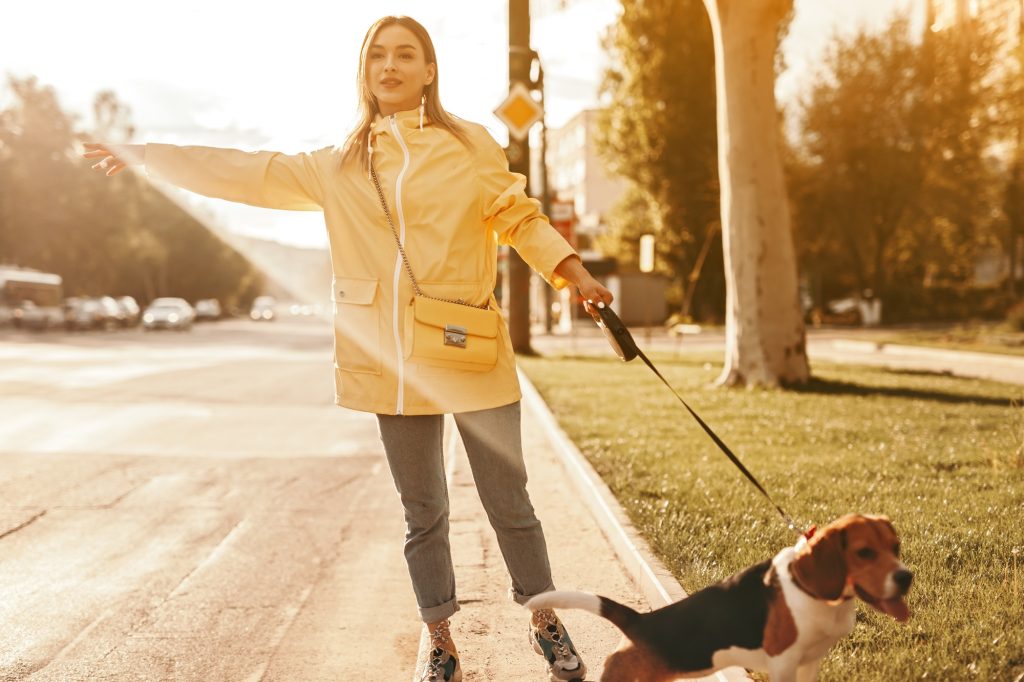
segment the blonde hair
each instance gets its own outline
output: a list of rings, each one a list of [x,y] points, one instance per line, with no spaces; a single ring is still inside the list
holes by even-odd
[[[376,115],[380,113],[378,103],[366,80],[366,64],[369,51],[379,31],[387,26],[398,25],[405,27],[415,35],[423,47],[425,63],[435,65],[435,75],[431,83],[424,87],[425,105],[425,116],[431,123],[448,131],[465,145],[469,147],[469,140],[463,125],[455,117],[444,110],[439,100],[437,59],[433,43],[427,31],[418,21],[406,16],[385,16],[370,26],[364,38],[360,52],[357,77],[360,118],[356,126],[349,134],[340,149],[340,165],[344,165],[348,159],[355,157],[365,170],[369,170],[368,138]]]

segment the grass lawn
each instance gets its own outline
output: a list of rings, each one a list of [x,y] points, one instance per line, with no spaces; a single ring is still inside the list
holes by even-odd
[[[886,513],[901,534],[904,559],[916,576],[908,601],[914,614],[905,626],[859,603],[857,628],[825,658],[821,679],[890,682],[898,680],[1013,680],[1024,671],[1024,410],[1010,402],[1024,399],[1024,387],[926,374],[815,363],[813,384],[800,391],[730,390],[709,387],[720,371],[721,355],[652,358],[669,380],[739,456],[773,496],[797,521],[822,525],[848,512]],[[771,555],[794,540],[776,513],[732,465],[639,359],[625,365],[614,358],[524,357],[518,360],[568,433],[621,502],[635,525],[684,587],[691,592]]]

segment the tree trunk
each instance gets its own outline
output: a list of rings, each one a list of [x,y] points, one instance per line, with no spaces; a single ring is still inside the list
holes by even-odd
[[[778,139],[780,129],[774,94],[774,65],[779,24],[792,6],[792,0],[705,0],[715,37],[718,137],[724,255],[727,287],[725,368],[718,382],[725,385],[791,385],[807,382],[809,370],[805,349],[805,330],[800,307],[795,255]]]

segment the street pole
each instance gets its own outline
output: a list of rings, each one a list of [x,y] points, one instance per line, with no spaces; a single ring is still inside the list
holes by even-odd
[[[534,355],[530,340],[530,325],[529,294],[530,269],[514,249],[509,248],[507,262],[508,285],[504,291],[508,291],[509,332],[514,353]],[[509,85],[520,82],[532,89],[530,74],[534,55],[530,47],[530,0],[509,0]],[[529,137],[519,140],[510,134],[507,152],[510,171],[529,177],[530,163]]]
[[[540,121],[541,131],[541,145],[540,149],[541,159],[541,180],[543,189],[542,196],[542,206],[545,215],[551,217],[551,197],[547,161],[547,154],[548,148],[547,144],[548,132],[546,121],[546,109],[544,75],[543,67],[538,60],[538,76],[537,81],[540,94],[540,102],[545,112]],[[549,335],[552,331],[553,325],[552,313],[553,293],[552,288],[548,286],[543,287],[545,308],[543,314],[545,330]]]

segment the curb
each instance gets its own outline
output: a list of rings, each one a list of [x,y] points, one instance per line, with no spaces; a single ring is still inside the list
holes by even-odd
[[[650,549],[649,545],[638,533],[608,487],[560,426],[544,400],[525,374],[520,368],[518,371],[524,402],[548,438],[585,505],[594,517],[624,567],[649,602],[656,607],[664,606],[688,596],[686,592]],[[711,678],[719,682],[744,682],[750,679],[742,668],[732,667],[715,673]]]

